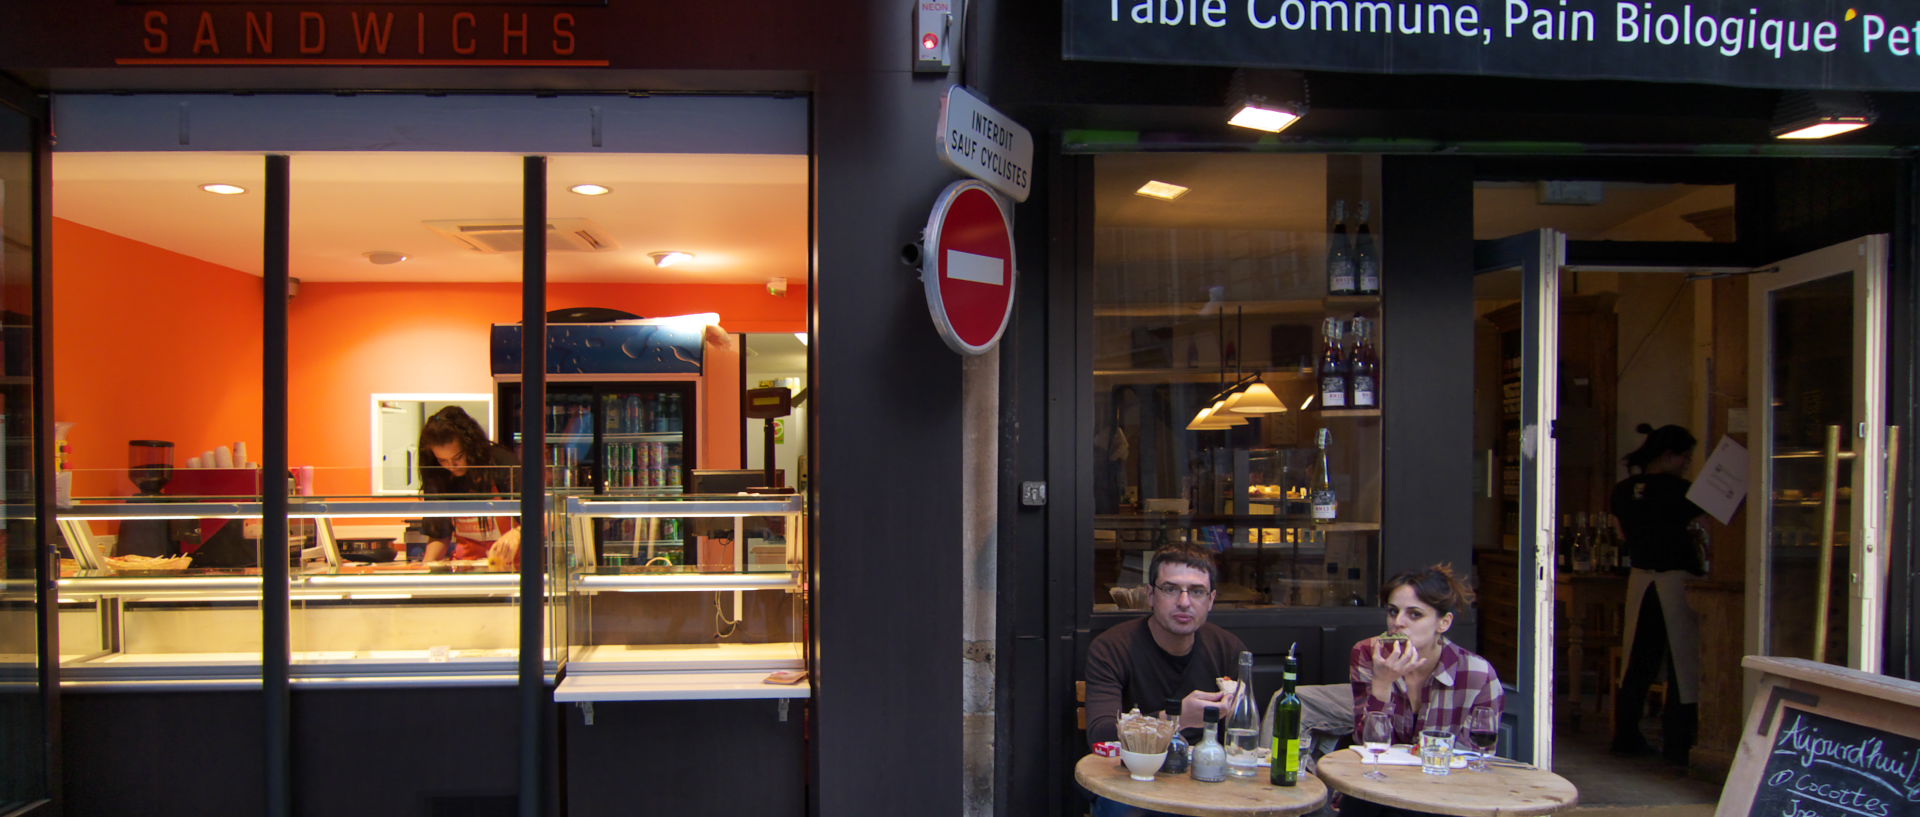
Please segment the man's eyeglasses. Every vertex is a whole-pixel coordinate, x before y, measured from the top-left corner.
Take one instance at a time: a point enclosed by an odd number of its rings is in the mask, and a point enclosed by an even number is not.
[[[1196,601],[1203,601],[1210,598],[1212,591],[1210,587],[1197,585],[1184,587],[1173,583],[1163,583],[1155,586],[1157,591],[1170,598],[1176,598],[1183,593]]]

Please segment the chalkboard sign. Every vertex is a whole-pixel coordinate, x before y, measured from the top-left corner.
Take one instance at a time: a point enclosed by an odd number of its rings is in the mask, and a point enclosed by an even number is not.
[[[1750,817],[1904,817],[1920,814],[1920,739],[1915,739],[1785,706],[1780,712],[1780,724],[1749,811]]]

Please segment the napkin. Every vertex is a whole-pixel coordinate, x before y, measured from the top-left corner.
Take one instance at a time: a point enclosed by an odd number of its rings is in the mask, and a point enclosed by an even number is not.
[[[1363,745],[1354,745],[1349,748],[1359,755],[1363,764],[1371,765],[1377,763],[1381,765],[1396,765],[1419,766],[1421,761],[1418,755],[1412,751],[1412,746],[1401,744],[1390,745],[1388,752],[1377,756],[1367,751]],[[1450,768],[1465,768],[1467,761],[1466,757],[1456,754],[1450,764]]]

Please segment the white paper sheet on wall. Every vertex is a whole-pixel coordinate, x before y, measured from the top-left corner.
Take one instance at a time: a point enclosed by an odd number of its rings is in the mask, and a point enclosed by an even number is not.
[[[1692,484],[1687,494],[1689,500],[1723,524],[1727,524],[1745,497],[1747,490],[1748,453],[1744,446],[1723,435],[1697,478]]]

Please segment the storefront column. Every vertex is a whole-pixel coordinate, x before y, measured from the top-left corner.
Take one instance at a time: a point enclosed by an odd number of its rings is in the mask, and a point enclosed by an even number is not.
[[[955,670],[956,647],[963,639],[962,362],[932,329],[920,281],[899,259],[902,245],[915,239],[938,192],[956,176],[938,162],[931,137],[944,81],[910,75],[905,45],[897,49],[897,71],[826,72],[818,75],[814,108],[816,299],[810,335],[814,388],[822,401],[814,411],[814,553],[810,582],[815,643],[816,699],[812,814],[959,814],[963,797],[961,677]],[[871,32],[848,31],[847,48],[883,48],[898,41],[879,32],[909,31],[908,3],[875,13]]]

